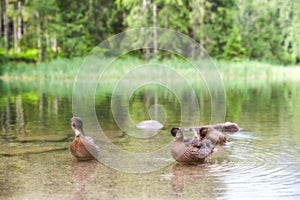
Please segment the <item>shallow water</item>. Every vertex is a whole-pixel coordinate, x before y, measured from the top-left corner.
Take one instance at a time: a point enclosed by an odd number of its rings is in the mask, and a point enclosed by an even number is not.
[[[35,88],[31,83],[16,83],[0,82],[0,161],[0,199],[193,199],[197,198],[206,199],[300,199],[300,103],[300,82],[287,82],[270,84],[266,87],[256,86],[238,88],[226,87],[227,105],[226,121],[233,121],[237,123],[244,129],[240,132],[227,135],[228,141],[224,148],[220,149],[207,159],[206,163],[196,166],[185,166],[170,161],[168,157],[158,157],[169,165],[151,172],[138,174],[128,173],[113,169],[105,164],[93,161],[85,162],[77,162],[71,155],[68,149],[74,135],[69,126],[69,120],[72,115],[72,83],[55,83]],[[147,111],[155,102],[160,104],[164,110],[153,108],[153,118],[166,114],[167,118],[160,119],[164,122],[164,128],[154,136],[141,139],[127,134],[119,129],[112,115],[110,94],[102,93],[95,98],[98,121],[109,140],[120,149],[134,153],[151,152],[164,147],[173,140],[169,132],[171,127],[178,126],[181,120],[191,120],[191,116],[180,117],[179,102],[173,94],[160,88],[149,90],[145,88],[140,88],[131,96],[129,109],[132,119],[135,123],[149,118]],[[209,124],[210,114],[209,95],[202,95],[201,99],[200,124]],[[124,106],[121,102],[120,109]]]

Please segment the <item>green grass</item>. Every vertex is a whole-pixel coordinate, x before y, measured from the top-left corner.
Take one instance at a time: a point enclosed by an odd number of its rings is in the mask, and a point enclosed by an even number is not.
[[[242,89],[246,87],[249,88],[268,87],[272,83],[277,83],[295,81],[300,81],[300,66],[291,66],[287,67],[254,61],[245,61],[236,63],[221,61],[216,62],[218,67],[223,78],[224,84],[226,88]]]
[[[278,66],[270,64],[253,61],[231,62],[214,60],[215,65],[219,71],[225,84],[232,85],[245,85],[261,83],[263,84],[271,82],[277,82],[291,80],[300,80],[300,67],[290,67]],[[59,59],[48,62],[38,64],[18,63],[7,63],[0,67],[1,75],[0,79],[15,80],[69,80],[73,81],[75,79],[83,61],[81,58],[75,58],[73,59]],[[112,60],[96,60],[90,63],[95,66],[96,72],[98,67],[104,67],[104,64],[110,63],[104,73],[102,78],[109,81],[112,80],[118,80],[125,74],[139,66],[149,64],[139,59],[133,58],[127,58],[123,59],[120,59],[110,62]],[[175,59],[164,61],[153,60],[149,63],[167,66],[171,68],[191,82],[199,76],[195,75],[197,73],[191,64],[183,59],[177,58],[173,58]],[[91,72],[91,78],[99,79],[99,74]],[[147,73],[143,76],[148,76],[151,74]],[[200,65],[206,65],[206,64],[200,62]],[[140,76],[139,78],[144,78]]]
[[[1,76],[2,79],[7,79],[12,80],[16,79],[21,80],[72,80],[76,75],[82,60],[81,58],[76,58],[72,59],[60,59],[54,60],[50,62],[46,62],[37,64],[19,63],[7,63],[0,67],[2,75]]]

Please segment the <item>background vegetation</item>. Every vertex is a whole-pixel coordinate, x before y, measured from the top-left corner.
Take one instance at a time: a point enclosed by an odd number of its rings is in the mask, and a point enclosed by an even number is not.
[[[175,30],[188,35],[200,43],[213,58],[236,61],[254,59],[287,65],[298,63],[300,59],[300,1],[296,0],[174,0],[116,0],[112,1],[102,0],[90,0],[86,1],[72,0],[0,0],[0,58],[2,62],[9,60],[32,62],[43,61],[61,57],[69,58],[85,56],[91,49],[102,41],[115,34],[132,28],[149,26],[154,27],[163,27]],[[143,52],[147,59],[162,52],[149,52],[154,50],[149,49]],[[190,56],[195,56],[191,49]]]

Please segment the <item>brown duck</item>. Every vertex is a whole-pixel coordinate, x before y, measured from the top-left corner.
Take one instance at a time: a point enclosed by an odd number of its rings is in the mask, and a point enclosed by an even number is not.
[[[214,128],[210,126],[204,126],[197,129],[197,135],[201,141],[202,140],[205,138],[211,141],[212,145],[222,145],[226,143],[226,136],[221,132]]]
[[[200,129],[198,128],[206,127],[210,127],[216,130],[221,132],[232,133],[240,131],[241,129],[236,123],[230,122],[224,122],[226,123],[222,123],[211,125],[205,125],[201,127],[196,127],[185,129],[187,131],[191,131],[196,132],[194,131]]]
[[[204,138],[201,140],[195,137],[196,138],[185,139],[181,129],[179,128],[172,128],[171,133],[175,138],[175,139],[172,144],[171,149],[171,153],[174,159],[179,162],[182,163],[190,164],[203,163],[208,156],[213,152],[213,148],[212,145],[206,145],[210,143]]]
[[[230,122],[227,122],[218,124],[212,125],[209,126],[219,131],[224,132],[237,132],[241,130],[241,129],[236,123]]]
[[[81,119],[78,117],[75,117],[71,118],[71,127],[75,133],[75,137],[73,141],[70,146],[70,149],[73,156],[78,160],[90,160],[98,157],[99,153],[99,148],[95,143],[93,139],[93,138],[84,135],[83,127],[83,123]]]

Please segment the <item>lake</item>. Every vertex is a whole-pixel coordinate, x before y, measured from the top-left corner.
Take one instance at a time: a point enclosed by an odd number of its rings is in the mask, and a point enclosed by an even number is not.
[[[105,163],[95,161],[77,162],[70,153],[69,146],[75,136],[70,127],[70,119],[72,115],[72,103],[73,81],[0,81],[0,199],[197,199],[300,199],[300,193],[300,81],[266,81],[264,84],[225,84],[226,100],[226,113],[224,121],[236,122],[243,129],[239,133],[227,134],[228,141],[224,148],[217,151],[202,164],[194,166],[181,165],[170,159],[169,155],[154,158],[161,159],[162,167],[158,169],[152,168],[146,173],[132,173],[122,171],[122,163],[126,166],[135,161],[123,159],[115,166],[111,167],[108,161],[110,157],[115,157],[113,151],[106,155]],[[185,89],[178,89],[180,98],[160,85],[154,85],[137,87],[129,96],[116,95],[112,104],[112,93],[97,87],[95,99],[95,111],[99,124],[107,139],[114,145],[123,151],[135,153],[144,153],[155,152],[169,145],[173,139],[169,130],[175,126],[203,125],[211,122],[212,106],[209,93],[196,93],[199,103],[199,111],[192,109],[195,102],[190,102]],[[150,136],[140,137],[131,128],[127,130],[120,129],[130,123],[134,124],[150,118],[157,119],[164,122],[164,129]],[[114,121],[113,105],[119,111],[125,111],[118,115],[119,122]],[[133,165],[138,172],[145,167],[143,163],[139,165]],[[126,112],[130,113],[129,122],[127,118]],[[81,101],[82,107],[86,102]],[[145,165],[152,165],[145,161]],[[187,109],[181,110],[185,105]],[[185,135],[191,136],[190,132]]]

